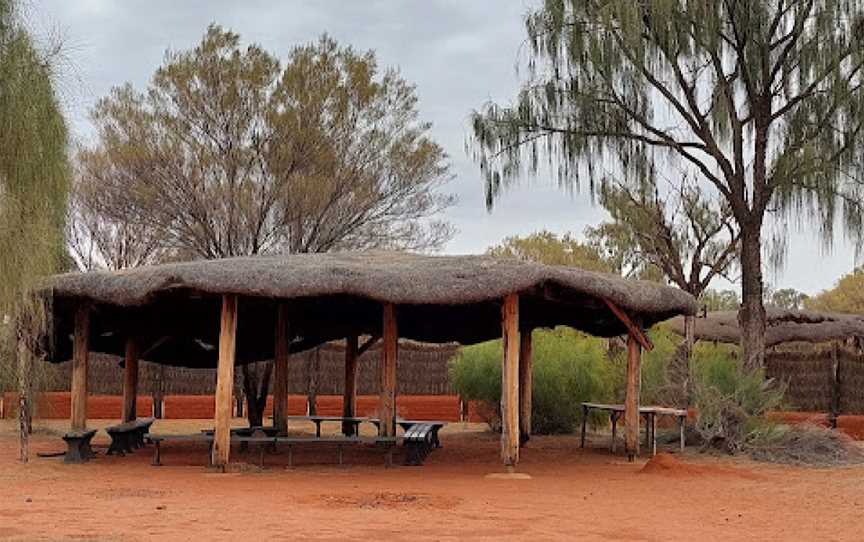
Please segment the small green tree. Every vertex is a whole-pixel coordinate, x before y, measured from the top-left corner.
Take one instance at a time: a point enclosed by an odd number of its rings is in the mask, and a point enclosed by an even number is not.
[[[524,237],[514,236],[506,238],[501,244],[491,247],[487,250],[488,254],[499,257],[508,257],[554,265],[572,266],[587,270],[605,272],[618,272],[596,247],[581,242],[568,233],[561,236],[545,230]]]
[[[14,358],[4,359],[2,369],[9,374],[13,365],[17,366],[16,378],[19,391],[20,459],[27,462],[30,402],[33,382],[33,355],[39,352],[39,339],[44,333],[47,321],[43,297],[37,293],[41,280],[58,269],[64,260],[64,224],[69,177],[66,124],[55,92],[50,52],[39,52],[19,17],[17,1],[0,0],[0,327],[4,336],[16,346],[7,345],[6,352],[14,352]],[[17,358],[17,364],[10,363]]]

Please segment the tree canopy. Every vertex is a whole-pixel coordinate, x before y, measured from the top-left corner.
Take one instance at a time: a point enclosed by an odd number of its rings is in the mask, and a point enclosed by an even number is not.
[[[726,202],[741,232],[742,305],[741,310],[743,359],[750,368],[762,365],[764,358],[764,317],[762,269],[762,227],[769,209],[816,220],[825,239],[830,241],[839,211],[845,231],[860,241],[864,232],[861,191],[864,166],[859,147],[864,139],[864,2],[857,0],[773,0],[761,2],[681,2],[677,0],[545,0],[539,8],[530,11],[526,19],[530,55],[526,80],[513,107],[490,104],[473,116],[475,151],[485,175],[489,200],[525,169],[536,170],[543,155],[555,163],[564,182],[577,183],[585,176],[593,186],[610,177],[636,182],[662,157],[670,158],[701,175],[709,187]]]
[[[501,244],[488,248],[487,253],[494,256],[507,257],[553,265],[560,265],[571,266],[593,271],[608,272],[618,272],[609,261],[605,259],[597,248],[579,241],[569,233],[560,236],[554,233],[544,230],[524,237],[516,236],[507,237]]]
[[[33,384],[32,356],[39,351],[39,341],[46,324],[43,300],[35,291],[45,276],[57,271],[64,261],[64,222],[69,179],[66,125],[54,86],[52,51],[40,50],[19,18],[17,1],[0,0],[0,255],[0,341],[4,355],[0,362],[0,380],[17,381],[19,388],[19,411],[22,461],[28,460],[27,434],[29,430],[29,398]],[[17,375],[10,377],[13,367],[17,367]]]
[[[348,248],[390,247],[424,249],[439,247],[452,233],[448,225],[435,219],[435,215],[454,201],[438,189],[450,178],[445,153],[428,135],[430,125],[418,118],[415,89],[392,69],[380,69],[372,52],[360,53],[325,36],[316,42],[291,49],[283,69],[278,59],[255,44],[241,48],[239,36],[213,24],[193,50],[169,52],[144,92],[125,84],[100,100],[91,114],[99,136],[95,145],[79,152],[82,213],[78,215],[85,242],[90,229],[115,232],[129,227],[156,240],[171,258],[210,258],[278,252],[317,252]],[[101,194],[95,200],[85,195],[95,189]]]
[[[864,268],[859,267],[852,272],[842,277],[833,288],[823,291],[803,302],[808,309],[830,312],[835,312],[859,314],[864,314]]]

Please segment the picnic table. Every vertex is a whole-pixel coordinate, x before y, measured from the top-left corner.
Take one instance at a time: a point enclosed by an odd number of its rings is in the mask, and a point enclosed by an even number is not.
[[[651,447],[651,454],[656,456],[656,416],[661,415],[671,416],[678,419],[680,448],[683,452],[685,443],[684,432],[684,426],[687,416],[687,410],[675,408],[658,406],[639,406],[639,412],[646,420],[645,444]],[[609,411],[612,428],[612,439],[611,450],[614,454],[616,448],[617,420],[624,415],[625,409],[624,404],[609,404],[582,402],[582,407],[581,448],[585,447],[587,420],[590,410]]]
[[[370,423],[375,425],[377,429],[380,425],[380,420],[368,417],[354,417],[332,416],[314,415],[304,416],[297,415],[293,416],[286,416],[286,421],[306,421],[313,422],[316,427],[316,437],[321,438],[321,425],[326,422],[341,423],[352,425],[352,435],[359,435],[359,425],[362,423]]]

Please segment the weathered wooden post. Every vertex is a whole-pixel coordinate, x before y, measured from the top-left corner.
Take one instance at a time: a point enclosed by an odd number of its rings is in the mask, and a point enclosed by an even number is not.
[[[385,303],[383,310],[383,320],[381,372],[381,383],[379,407],[380,426],[379,435],[389,437],[395,436],[396,384],[398,348],[398,331],[396,309],[392,303]]]
[[[519,300],[517,294],[510,294],[505,297],[502,309],[502,330],[504,353],[502,376],[502,393],[501,402],[502,420],[501,453],[502,461],[507,469],[511,470],[517,465],[519,458],[519,357],[520,350],[519,327]]]
[[[346,339],[343,398],[343,417],[350,418],[356,416],[356,392],[358,339],[357,335],[348,335]],[[343,435],[350,436],[354,434],[355,428],[359,430],[359,426],[348,422],[343,422],[342,431]]]
[[[90,306],[83,303],[76,308],[74,326],[73,352],[71,384],[71,427],[73,431],[86,429],[87,419],[88,373],[89,349],[90,319]]]
[[[285,433],[287,429],[288,391],[288,365],[290,353],[289,349],[290,345],[288,325],[289,327],[287,307],[284,303],[280,303],[277,308],[276,326],[275,331],[274,364],[273,407],[273,414],[274,426],[279,433]]]
[[[634,333],[629,333],[628,338],[628,360],[626,378],[625,413],[625,447],[629,462],[633,461],[635,456],[639,454],[639,424],[640,420],[639,405],[641,378],[641,346]]]
[[[134,421],[137,417],[137,400],[139,373],[139,363],[138,342],[135,336],[130,334],[127,338],[125,348],[123,395],[123,399],[122,422]]]
[[[232,393],[234,385],[234,378],[238,300],[236,295],[227,294],[223,296],[219,348],[216,393],[215,427],[212,464],[224,471],[229,462],[230,448],[230,430],[232,407]]]
[[[520,437],[520,446],[524,446],[530,438],[532,418],[533,357],[532,349],[532,329],[523,328],[520,333],[519,374],[519,407]]]

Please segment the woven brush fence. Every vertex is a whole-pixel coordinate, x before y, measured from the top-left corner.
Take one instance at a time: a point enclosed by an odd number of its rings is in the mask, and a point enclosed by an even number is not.
[[[400,340],[397,370],[398,393],[414,395],[448,395],[453,393],[449,378],[448,363],[458,350],[458,344],[435,345]],[[320,395],[337,395],[343,393],[345,348],[344,343],[324,344],[319,348],[292,355],[289,361],[289,393],[305,395],[313,386]],[[164,395],[212,395],[215,391],[216,369],[194,369],[164,366],[142,361],[139,366],[139,393],[151,395],[160,392]],[[122,395],[123,371],[120,358],[99,354],[90,354],[88,390],[91,395]],[[373,346],[358,358],[358,394],[377,394],[379,390],[379,366],[381,355],[380,346]],[[71,361],[44,367],[40,379],[42,391],[69,391],[71,376]],[[236,389],[242,389],[242,373],[239,368],[235,371]]]
[[[864,352],[856,345],[842,342],[832,343],[814,343],[797,342],[787,343],[770,348],[766,354],[766,375],[786,383],[787,389],[785,397],[792,407],[805,411],[831,412],[834,399],[838,402],[838,413],[851,414],[864,413]],[[834,365],[835,347],[836,349],[837,371],[835,383]]]

